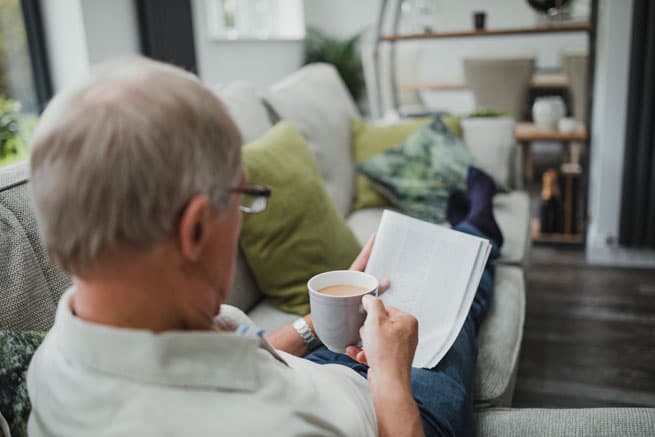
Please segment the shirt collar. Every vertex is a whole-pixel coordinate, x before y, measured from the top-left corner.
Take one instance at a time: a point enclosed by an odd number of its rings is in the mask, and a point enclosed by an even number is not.
[[[69,303],[75,289],[71,286],[59,301],[53,332],[58,350],[67,359],[101,372],[145,383],[196,388],[219,388],[241,391],[254,391],[259,383],[256,365],[258,360],[263,359],[259,351],[261,339],[255,335],[241,335],[230,332],[179,331],[156,333],[150,331],[121,328],[87,322],[73,315]]]

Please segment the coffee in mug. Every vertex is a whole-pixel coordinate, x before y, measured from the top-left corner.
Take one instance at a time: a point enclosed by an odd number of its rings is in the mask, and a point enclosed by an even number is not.
[[[324,287],[318,290],[321,293],[330,295],[335,296],[346,296],[361,295],[368,291],[365,287],[353,285],[345,284],[337,284]]]

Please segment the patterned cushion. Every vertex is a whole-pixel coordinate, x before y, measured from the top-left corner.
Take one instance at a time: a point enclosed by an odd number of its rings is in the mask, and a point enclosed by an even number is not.
[[[27,331],[0,331],[0,389],[0,412],[6,421],[12,436],[19,437],[27,435],[27,422],[31,408],[26,385],[26,373],[33,354],[40,344],[45,336],[45,332]]]
[[[439,116],[435,117],[431,124],[418,130],[399,146],[384,152],[357,166],[358,171],[368,177],[370,181],[398,207],[414,217],[437,223],[444,222],[448,195],[454,189],[465,190],[467,170],[473,162],[472,157],[465,145],[450,132]]]
[[[397,207],[412,216],[435,223],[442,223],[446,221],[446,208],[449,195],[454,189],[466,190],[466,179],[469,166],[477,164],[466,145],[448,128],[441,116],[437,114],[429,125],[419,129],[400,145],[377,155],[367,161],[357,165],[357,171],[365,175],[373,185]],[[496,184],[499,191],[507,191],[507,187],[496,179]]]
[[[50,263],[39,236],[37,223],[35,217],[27,178],[28,174],[27,163],[0,170],[0,329],[37,330],[46,330],[53,324],[57,300],[71,282],[70,277]]]

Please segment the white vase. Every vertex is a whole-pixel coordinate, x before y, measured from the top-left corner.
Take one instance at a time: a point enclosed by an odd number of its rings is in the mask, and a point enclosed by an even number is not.
[[[553,96],[549,97],[542,97],[536,99],[532,109],[533,120],[538,130],[552,131],[557,129],[557,124],[560,118],[564,117],[566,111],[566,107],[562,98],[557,96]]]

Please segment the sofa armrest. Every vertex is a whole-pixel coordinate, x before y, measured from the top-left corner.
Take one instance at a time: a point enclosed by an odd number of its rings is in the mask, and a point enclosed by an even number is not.
[[[476,436],[493,436],[504,437],[521,436],[544,437],[549,436],[602,437],[627,436],[634,437],[641,436],[645,437],[655,435],[655,409],[649,408],[593,408],[589,409],[493,409],[481,411],[476,414]]]

